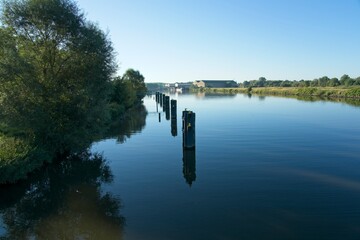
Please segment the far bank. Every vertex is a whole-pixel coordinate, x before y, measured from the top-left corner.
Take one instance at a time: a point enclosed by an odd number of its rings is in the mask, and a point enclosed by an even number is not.
[[[260,87],[238,88],[204,88],[192,89],[196,92],[223,93],[248,93],[262,95],[288,96],[315,96],[319,97],[340,98],[360,98],[360,87],[354,87]]]

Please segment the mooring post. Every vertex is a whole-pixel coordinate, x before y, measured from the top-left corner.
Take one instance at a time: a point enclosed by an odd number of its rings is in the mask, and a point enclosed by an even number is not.
[[[169,108],[170,104],[169,105],[170,101],[170,97],[169,96],[165,96],[165,102],[164,106],[167,108]]]
[[[170,98],[169,96],[165,96],[165,102],[164,107],[166,115],[166,120],[170,120],[170,105],[169,100],[170,102]]]
[[[182,121],[183,141],[183,148],[188,149],[194,149],[195,147],[195,113],[191,111],[185,109],[182,113]]]
[[[159,100],[159,92],[156,92],[156,101],[158,104]]]
[[[159,93],[159,101],[161,108],[163,105],[163,96],[162,98],[163,94],[161,93]]]
[[[165,99],[166,95],[165,94],[162,94],[161,98],[162,96],[163,107],[164,107],[166,103],[165,104]]]
[[[171,116],[172,120],[174,117],[176,120],[177,116],[177,101],[173,99],[171,101]]]

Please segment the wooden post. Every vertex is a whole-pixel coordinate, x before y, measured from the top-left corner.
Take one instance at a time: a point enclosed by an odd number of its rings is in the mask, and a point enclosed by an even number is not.
[[[171,133],[173,137],[176,137],[178,133],[177,132],[177,118],[175,118],[171,117]]]
[[[169,106],[170,108],[170,104],[169,101],[170,103],[170,98],[169,96],[165,96],[165,101],[164,108],[166,115],[166,120],[170,120],[170,110]]]
[[[182,113],[182,121],[183,141],[183,148],[188,149],[194,149],[195,147],[195,113],[191,111],[189,111],[185,109]]]
[[[167,95],[163,94],[162,94],[161,98],[162,97],[163,106],[165,106],[165,96]]]
[[[174,117],[176,120],[177,116],[177,101],[173,99],[171,101],[171,116],[172,120]]]

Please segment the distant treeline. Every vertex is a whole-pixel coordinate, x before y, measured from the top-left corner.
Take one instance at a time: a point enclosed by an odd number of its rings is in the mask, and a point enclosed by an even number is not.
[[[264,77],[261,77],[257,80],[244,81],[244,82],[239,84],[239,87],[245,87],[243,88],[254,87],[329,87],[344,86],[348,87],[353,86],[360,86],[360,77],[355,78],[351,78],[350,76],[345,74],[339,79],[335,77],[331,78],[325,76],[311,80],[289,81],[291,80],[268,80]]]
[[[165,83],[146,83],[146,87],[149,92],[163,91],[165,88]]]

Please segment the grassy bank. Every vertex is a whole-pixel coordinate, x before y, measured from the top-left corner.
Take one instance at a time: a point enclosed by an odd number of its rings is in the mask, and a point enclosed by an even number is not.
[[[244,88],[205,88],[198,91],[201,91],[215,93],[248,93],[262,95],[289,96],[312,96],[334,98],[360,98],[360,87],[347,87],[349,88],[341,87],[285,87],[287,88],[279,87],[258,87],[256,88],[250,88],[252,89]]]

